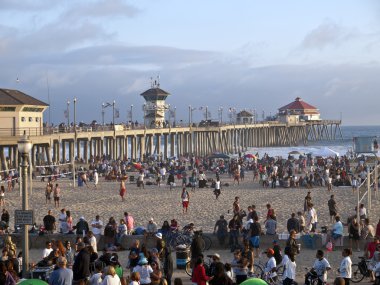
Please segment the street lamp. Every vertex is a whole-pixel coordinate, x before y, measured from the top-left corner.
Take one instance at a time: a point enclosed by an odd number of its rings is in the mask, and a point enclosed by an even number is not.
[[[102,124],[104,127],[104,123],[105,109],[105,103],[102,103]]]
[[[27,181],[27,177],[28,159],[29,153],[32,148],[32,144],[27,135],[24,132],[24,136],[17,142],[18,146],[18,150],[21,155],[22,159],[21,169],[22,169],[21,173],[22,181],[22,210],[24,211],[28,210],[28,204]],[[22,251],[22,256],[23,260],[22,265],[22,274],[23,278],[28,278],[27,274],[29,261],[29,225],[23,225]]]
[[[69,130],[70,128],[70,110],[69,105],[70,107],[70,102],[68,99],[67,104],[67,124]]]
[[[113,106],[113,128],[115,132],[115,105],[116,103],[114,99],[113,103],[112,108]]]
[[[133,103],[130,107],[130,112],[131,124],[133,124]]]
[[[77,98],[74,98],[73,103],[74,101],[74,125],[75,139],[76,141],[76,132],[77,134],[76,125],[76,106]]]
[[[173,113],[174,117],[173,115],[174,118],[173,127],[177,126],[176,125],[176,105],[174,108],[174,115]]]
[[[220,120],[220,124],[224,123],[223,122],[223,107],[219,107],[218,111],[219,113]]]
[[[206,112],[205,113],[205,118],[207,124],[208,118],[208,106],[205,107]]]
[[[143,116],[144,122],[144,128],[146,128],[146,103],[144,103],[143,106],[143,112],[144,118]]]

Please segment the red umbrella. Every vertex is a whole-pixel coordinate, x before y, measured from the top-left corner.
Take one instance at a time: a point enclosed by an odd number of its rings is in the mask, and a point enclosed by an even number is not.
[[[140,170],[142,167],[143,166],[139,163],[133,163],[133,166],[138,170]]]
[[[248,158],[256,158],[256,156],[252,154],[247,154],[243,157]]]

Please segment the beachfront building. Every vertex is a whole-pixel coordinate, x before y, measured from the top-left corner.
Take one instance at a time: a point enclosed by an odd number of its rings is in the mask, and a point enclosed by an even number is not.
[[[161,128],[166,125],[165,118],[165,113],[169,108],[165,101],[167,96],[171,94],[163,90],[160,87],[159,81],[155,81],[151,83],[151,88],[139,95],[143,96],[146,102],[143,106],[144,116],[144,126],[148,128]]]
[[[320,121],[320,114],[319,110],[315,107],[305,102],[298,96],[295,101],[282,107],[278,109],[278,121],[285,123],[294,124],[305,121]]]
[[[236,118],[237,124],[250,124],[254,123],[254,115],[251,113],[245,110],[243,110],[236,114]]]
[[[0,89],[0,121],[1,123],[0,132],[2,136],[17,136],[22,135],[25,131],[27,135],[43,135],[43,112],[48,108],[48,104],[47,104],[20,91],[8,89]]]

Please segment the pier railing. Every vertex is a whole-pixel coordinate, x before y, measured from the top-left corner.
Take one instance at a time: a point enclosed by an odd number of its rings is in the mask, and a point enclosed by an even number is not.
[[[62,133],[76,133],[95,132],[118,131],[135,130],[150,129],[141,124],[133,124],[131,125],[121,124],[114,125],[92,125],[74,126],[66,127],[68,126],[60,126],[37,128],[0,128],[0,137],[17,137],[21,136],[25,133],[29,136],[44,136]],[[194,128],[204,129],[234,126],[236,127],[241,126],[274,126],[278,125],[289,126],[316,125],[341,125],[341,120],[319,120],[317,121],[307,121],[294,124],[288,124],[277,121],[264,121],[249,123],[226,122],[222,124],[214,125],[202,125],[192,124],[191,128],[196,129]],[[190,128],[189,124],[185,123],[179,123],[174,126],[167,126],[166,128],[172,129],[181,128]]]

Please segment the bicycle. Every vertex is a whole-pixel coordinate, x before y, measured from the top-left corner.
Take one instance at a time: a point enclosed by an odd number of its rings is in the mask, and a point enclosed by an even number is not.
[[[354,283],[358,283],[362,281],[365,277],[370,277],[370,272],[368,268],[368,266],[369,260],[366,260],[366,258],[362,256],[358,258],[361,260],[356,264],[352,264],[351,269],[352,267],[352,272],[351,281]]]
[[[187,248],[191,246],[192,240],[192,236],[190,233],[186,232],[173,232],[172,234],[167,237],[169,247],[173,250],[175,250],[178,245],[185,245]],[[209,250],[211,247],[212,243],[211,239],[207,236],[204,236],[202,230],[198,230],[200,231],[196,231],[201,238],[201,245],[202,251]]]
[[[309,268],[304,268],[309,271],[308,274],[308,279],[310,284],[313,285],[317,285],[320,277],[322,277],[316,274],[318,273],[312,272],[311,272],[307,269]],[[322,283],[325,285],[328,283],[325,281]]]
[[[254,263],[253,266],[253,271],[249,273],[249,278],[258,278],[263,280],[272,285],[279,284],[281,283],[282,276],[284,272],[284,266],[282,265],[277,266],[276,269],[277,278],[269,277],[270,273],[265,273],[265,267],[266,265],[262,260],[261,256],[266,253],[262,252],[261,252],[258,259],[258,263]]]
[[[211,255],[207,255],[208,260],[204,262],[203,265],[205,268],[206,275],[209,275],[210,273],[210,268],[212,261],[212,257]],[[186,263],[185,272],[190,276],[192,276],[192,272],[193,268],[192,269],[192,264],[191,260]]]

